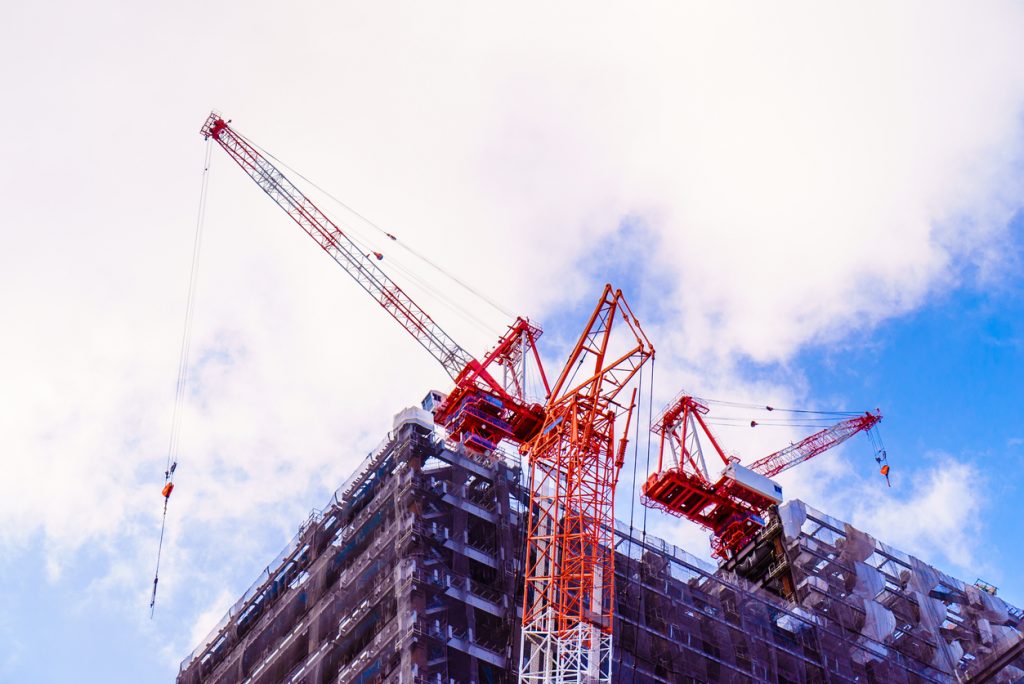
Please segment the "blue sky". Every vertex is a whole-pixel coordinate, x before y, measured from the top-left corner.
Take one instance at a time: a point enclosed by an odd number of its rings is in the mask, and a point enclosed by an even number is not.
[[[216,149],[212,168],[177,485],[171,504],[156,618],[147,616],[174,382],[204,147],[196,131],[214,106],[242,131],[408,244],[511,310],[544,322],[550,373],[607,279],[624,289],[658,350],[655,406],[683,387],[712,398],[834,409],[882,408],[894,488],[885,490],[859,439],[784,476],[786,490],[971,582],[979,575],[1024,604],[1019,568],[1022,342],[1021,260],[1024,183],[1024,9],[1010,1],[974,6],[929,2],[863,7],[644,5],[618,10],[571,2],[541,10],[398,2],[394,11],[358,3],[310,4],[288,13],[272,2],[146,4],[101,0],[97,3],[21,3],[0,24],[0,72],[11,107],[0,109],[0,124],[10,133],[0,180],[5,219],[0,229],[0,373],[5,475],[0,491],[0,682],[167,682],[180,661],[387,430],[393,413],[450,382],[441,370]],[[386,255],[383,262],[459,342],[477,354],[493,343],[508,318],[393,245],[355,216],[329,205],[350,232]],[[752,459],[799,435],[735,431],[722,434],[728,445]],[[651,519],[651,530],[696,552],[706,547],[706,535],[667,520]]]
[[[874,451],[868,439],[858,436],[841,449],[820,456],[821,461],[836,459],[891,501],[912,501],[922,482],[952,463],[969,471],[973,484],[967,501],[949,502],[971,519],[963,524],[977,532],[970,544],[975,564],[965,564],[929,544],[902,543],[902,535],[887,536],[887,519],[895,525],[905,509],[894,509],[890,517],[882,506],[866,528],[879,539],[911,553],[968,583],[980,578],[998,586],[1003,597],[1019,606],[1024,600],[1024,583],[1016,569],[1024,558],[1024,552],[1010,540],[1024,538],[1024,526],[1016,504],[1024,484],[1024,296],[1024,275],[1015,267],[1024,251],[1024,215],[1016,214],[1008,226],[1010,240],[1004,244],[1006,267],[983,278],[972,266],[957,265],[956,285],[933,293],[924,304],[910,312],[823,342],[811,342],[785,362],[763,363],[742,355],[730,360],[733,371],[747,381],[799,386],[799,408],[823,410],[881,410],[885,419],[879,428],[889,457],[895,489],[886,491],[873,459]],[[612,250],[585,254],[580,267],[602,276],[624,291],[649,330],[671,323],[660,294],[668,287],[658,272],[650,266],[658,241],[636,218],[625,220],[611,239]],[[844,484],[826,470],[823,484],[801,481],[788,495],[807,498],[822,510],[856,524],[848,501],[830,503],[829,496]],[[586,296],[548,320],[546,331],[563,345],[573,340],[590,299]],[[678,527],[690,527],[651,513],[649,528],[707,558],[707,547],[697,541],[703,533],[690,528],[686,536],[673,536]],[[798,428],[786,434],[771,434],[768,426],[741,455],[749,462],[816,428]],[[700,386],[661,387],[655,389],[655,410],[681,389],[714,399],[732,399],[726,396],[708,395]],[[745,428],[715,427],[725,444],[743,443]],[[623,474],[626,485],[620,490],[619,518],[626,518],[631,495],[630,471]],[[645,463],[646,437],[641,436],[640,471]],[[756,412],[739,410],[728,414],[760,419]],[[768,394],[759,403],[780,405]]]
[[[934,461],[935,452],[946,453],[969,465],[983,483],[980,505],[982,524],[978,545],[989,567],[978,570],[982,578],[999,587],[1006,599],[1020,606],[1024,599],[1024,581],[1017,569],[1024,560],[1024,550],[1014,541],[1024,539],[1024,521],[1018,507],[1024,481],[1024,333],[1024,276],[1016,269],[995,283],[968,282],[963,287],[938,295],[932,303],[908,315],[886,322],[864,337],[844,341],[838,350],[814,347],[798,355],[793,365],[807,375],[813,394],[820,397],[841,396],[850,406],[881,407],[886,418],[880,427],[893,469],[905,471],[910,478]],[[1024,219],[1018,214],[1013,225],[1015,240],[1009,247],[1019,256],[1024,248]],[[871,468],[869,448],[862,447],[865,468]],[[960,579],[973,582],[977,577],[961,573]]]

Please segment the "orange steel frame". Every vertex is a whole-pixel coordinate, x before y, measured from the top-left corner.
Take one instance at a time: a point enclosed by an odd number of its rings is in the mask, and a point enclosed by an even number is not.
[[[608,285],[552,390],[542,430],[525,448],[529,458],[531,499],[528,518],[520,682],[609,681],[614,597],[614,491],[624,455],[637,389],[633,389],[627,405],[615,400],[655,351],[620,292]],[[611,334],[617,317],[626,325],[627,350],[621,354],[610,352]],[[590,376],[573,386],[573,375],[586,365]],[[616,450],[615,423],[625,417],[625,425]]]

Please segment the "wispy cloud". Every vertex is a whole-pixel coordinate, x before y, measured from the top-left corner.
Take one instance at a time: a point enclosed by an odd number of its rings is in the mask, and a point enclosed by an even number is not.
[[[854,508],[853,523],[871,530],[885,542],[926,559],[946,558],[970,580],[969,574],[983,572],[990,567],[983,553],[988,544],[981,536],[983,520],[982,514],[986,507],[986,490],[984,481],[975,465],[944,455],[938,457],[935,465],[916,474],[914,478],[900,477],[899,485],[909,491],[900,499],[888,496],[879,488],[861,489],[859,500]]]

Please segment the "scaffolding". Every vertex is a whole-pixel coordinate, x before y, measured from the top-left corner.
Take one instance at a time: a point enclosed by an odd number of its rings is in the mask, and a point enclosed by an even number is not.
[[[522,599],[522,526],[529,500],[518,462],[484,459],[440,438],[427,411],[410,407],[396,416],[393,429],[321,511],[314,511],[282,553],[266,569],[180,667],[177,684],[477,683],[496,684],[516,681]],[[963,583],[795,500],[773,511],[766,528],[731,564],[718,569],[667,543],[617,523],[615,531],[615,612],[612,681],[631,684],[728,682],[831,683],[1014,682],[1024,676],[1021,612],[982,588]]]

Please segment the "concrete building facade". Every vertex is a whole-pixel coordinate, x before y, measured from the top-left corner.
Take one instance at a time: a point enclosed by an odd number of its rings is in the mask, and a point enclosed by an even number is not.
[[[322,510],[313,512],[290,543],[181,665],[177,684],[496,683],[516,681],[522,584],[522,520],[528,503],[519,465],[507,459],[491,463],[438,438],[428,411],[410,407],[396,416],[393,430]],[[1013,682],[1024,680],[1023,614],[984,589],[961,582],[795,500],[776,510],[762,534],[730,565],[717,569],[666,543],[621,525],[617,528],[615,641],[613,681],[640,684],[660,682],[896,683],[980,681]]]

